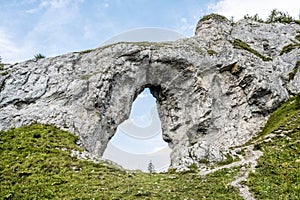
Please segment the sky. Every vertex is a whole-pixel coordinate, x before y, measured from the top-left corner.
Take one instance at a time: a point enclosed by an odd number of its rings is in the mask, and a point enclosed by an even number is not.
[[[127,169],[138,169],[147,172],[147,168],[150,161],[154,164],[155,170],[158,172],[166,171],[170,164],[170,156],[171,150],[168,146],[167,142],[163,141],[162,136],[161,123],[158,114],[156,103],[156,99],[153,97],[148,88],[146,88],[136,99],[133,103],[129,119],[119,125],[117,131],[113,137],[109,142],[107,147],[103,155],[104,158],[115,162]]]
[[[212,13],[220,14],[236,21],[243,18],[245,14],[253,15],[257,14],[265,20],[271,10],[275,8],[288,13],[295,18],[299,20],[300,10],[300,0],[294,0],[176,0],[0,0],[0,55],[3,63],[10,63],[21,62],[33,58],[36,54],[40,53],[47,57],[56,56],[62,54],[96,48],[102,45],[123,40],[146,40],[157,41],[166,40],[170,35],[172,39],[184,37],[192,37],[198,20],[204,15]],[[110,141],[103,157],[110,159],[120,164],[126,168],[133,169],[137,168],[146,171],[147,163],[151,160],[158,171],[166,170],[170,162],[170,149],[167,143],[163,141],[160,122],[157,111],[155,98],[150,94],[149,90],[144,90],[137,98],[132,107],[130,118],[120,125],[115,135]],[[162,39],[161,35],[167,35]],[[149,37],[159,35],[159,37]]]
[[[151,27],[163,28],[175,31],[188,37],[193,36],[196,24],[203,15],[211,13],[218,13],[224,15],[228,18],[234,17],[235,20],[241,19],[246,14],[253,15],[257,13],[264,19],[274,7],[288,13],[297,19],[299,15],[300,0],[235,0],[0,0],[0,55],[5,63],[12,63],[24,61],[33,58],[36,54],[40,53],[48,57],[50,57],[71,52],[84,50],[98,47],[107,40],[123,32],[138,28]]]

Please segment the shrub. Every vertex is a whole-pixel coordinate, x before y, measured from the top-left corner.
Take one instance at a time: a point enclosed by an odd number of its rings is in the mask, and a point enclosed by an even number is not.
[[[269,23],[279,22],[282,23],[290,23],[294,21],[296,21],[287,13],[283,12],[276,9],[273,9],[268,17],[266,22]]]
[[[34,56],[35,60],[37,60],[45,58],[45,56],[39,53]]]
[[[194,163],[190,165],[189,168],[190,172],[196,173],[197,171],[198,173],[198,168],[197,164]]]
[[[253,16],[251,16],[248,14],[244,16],[244,19],[250,19],[258,22],[265,23],[276,23],[274,22],[283,23],[290,23],[294,22],[295,23],[300,24],[300,20],[296,20],[291,16],[287,13],[280,11],[276,9],[273,9],[270,14],[265,21],[258,16],[258,14],[256,14]]]
[[[4,71],[0,73],[0,76],[5,76],[9,74],[9,72],[8,71]]]
[[[248,15],[244,15],[244,19],[248,19],[263,23],[265,21],[259,17],[258,14],[256,14],[253,16],[251,16],[247,14]]]

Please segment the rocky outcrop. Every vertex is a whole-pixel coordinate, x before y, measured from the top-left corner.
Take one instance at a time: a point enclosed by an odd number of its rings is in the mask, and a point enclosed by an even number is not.
[[[172,166],[182,169],[193,163],[201,164],[204,159],[214,162],[225,158],[229,147],[243,144],[259,131],[266,121],[270,113],[290,96],[300,92],[300,72],[294,69],[300,56],[299,42],[296,38],[300,31],[300,24],[263,24],[252,21],[243,20],[233,24],[225,18],[209,17],[199,21],[194,37],[166,43],[119,43],[84,52],[73,53],[35,61],[31,60],[21,63],[4,67],[0,76],[0,129],[5,130],[11,127],[17,127],[35,122],[46,124],[53,124],[77,134],[86,149],[96,155],[101,156],[109,140],[114,134],[118,125],[128,118],[133,101],[145,87],[149,87],[152,93],[156,97],[163,130],[163,137],[172,150],[171,158]],[[293,48],[286,50],[286,46],[292,44]],[[288,75],[294,73],[293,79]]]

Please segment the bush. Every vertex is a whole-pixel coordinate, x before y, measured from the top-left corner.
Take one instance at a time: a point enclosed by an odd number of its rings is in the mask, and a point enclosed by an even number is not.
[[[268,17],[266,22],[269,23],[279,22],[282,23],[290,23],[294,21],[294,18],[292,17],[287,13],[280,11],[276,9],[273,9],[271,12],[271,13]]]
[[[256,14],[253,16],[251,16],[248,14],[244,16],[244,19],[249,19],[262,23],[273,23],[277,22],[282,23],[289,23],[293,22],[299,24],[300,24],[300,20],[296,20],[291,16],[287,13],[280,11],[276,9],[273,9],[270,14],[265,21],[258,16],[258,14]]]
[[[251,16],[247,14],[247,15],[244,16],[244,19],[248,19],[263,23],[265,21],[259,17],[258,14],[256,14],[253,16]]]
[[[198,173],[198,168],[197,164],[194,163],[190,165],[189,168],[190,172],[196,173],[197,171]]]
[[[37,60],[45,58],[45,56],[39,53],[34,56],[35,60]]]

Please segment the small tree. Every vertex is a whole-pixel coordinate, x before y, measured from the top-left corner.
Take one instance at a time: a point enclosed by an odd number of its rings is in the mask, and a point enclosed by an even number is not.
[[[45,56],[39,53],[34,56],[35,60],[37,60],[45,58]]]
[[[260,18],[258,14],[253,15],[255,16],[251,16],[248,14],[246,15],[244,15],[244,19],[248,19],[256,21],[262,23],[264,22],[263,19]]]
[[[266,22],[269,23],[279,22],[282,23],[290,23],[294,21],[295,21],[294,18],[287,13],[280,11],[276,9],[273,9],[268,17]]]
[[[148,171],[151,173],[155,172],[155,168],[151,160],[150,161],[148,165]]]

